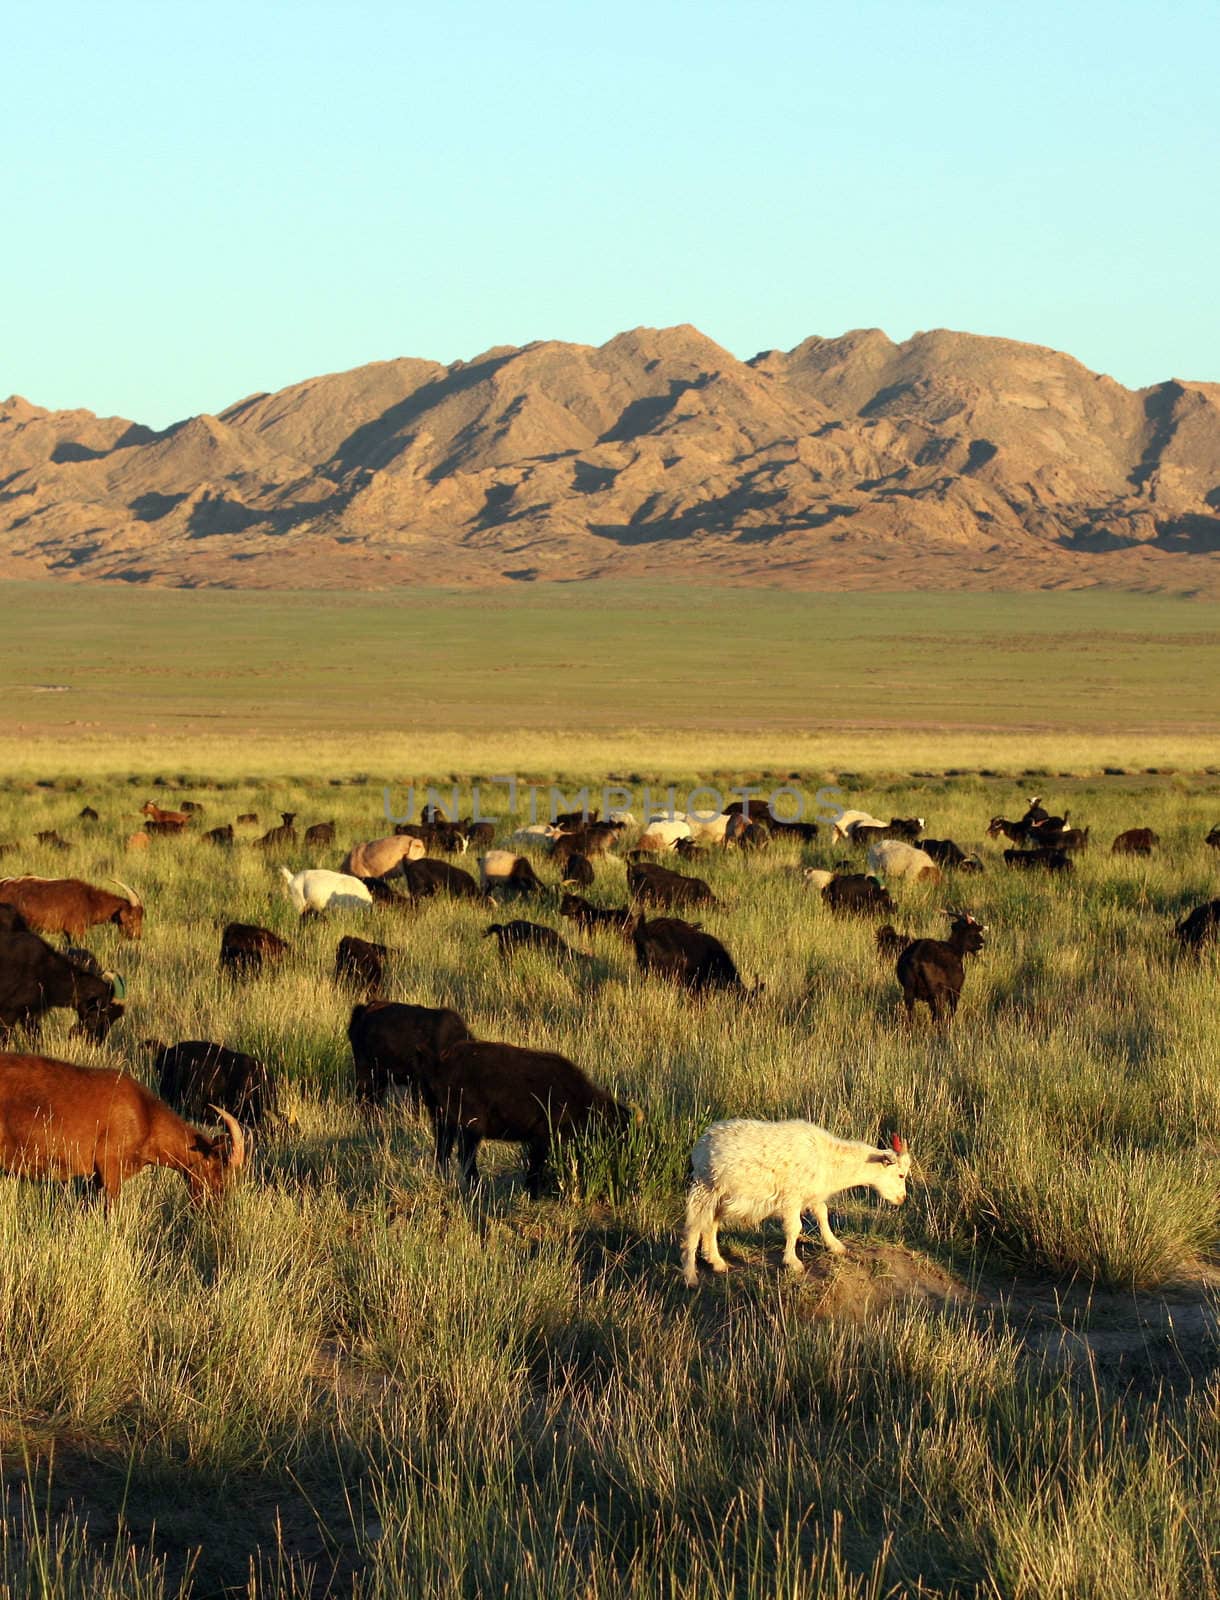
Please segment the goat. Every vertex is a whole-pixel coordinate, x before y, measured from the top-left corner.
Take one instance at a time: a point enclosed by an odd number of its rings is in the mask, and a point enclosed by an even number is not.
[[[258,1128],[276,1109],[275,1084],[267,1067],[257,1058],[210,1041],[189,1040],[166,1046],[155,1040],[145,1040],[143,1045],[153,1053],[160,1098],[190,1120],[202,1119],[209,1109],[228,1112],[240,1123]]]
[[[296,813],[281,812],[281,824],[269,830],[255,842],[256,846],[268,850],[281,849],[296,845],[297,837],[294,825]]]
[[[335,982],[350,985],[371,995],[381,989],[384,979],[384,967],[390,952],[384,944],[366,940],[346,934],[341,938],[337,947],[334,976]]]
[[[335,836],[336,826],[335,821],[331,820],[312,824],[306,829],[303,842],[306,848],[316,848],[333,844]]]
[[[91,1069],[52,1058],[30,1055],[0,1055],[0,1168],[32,1178],[87,1178],[108,1209],[127,1179],[148,1165],[166,1166],[181,1173],[196,1204],[221,1196],[231,1176],[244,1165],[246,1146],[241,1127],[228,1111],[219,1113],[228,1133],[208,1135],[187,1123],[142,1084],[114,1069]]]
[[[1002,854],[1006,866],[1023,869],[1052,871],[1057,872],[1074,870],[1070,856],[1063,849],[1043,847],[1024,849],[1006,849]]]
[[[544,950],[560,959],[588,961],[591,957],[588,953],[577,951],[566,943],[558,933],[548,927],[525,920],[517,919],[505,924],[490,924],[484,932],[484,937],[496,937],[501,955],[508,955],[525,946]]]
[[[531,1197],[537,1198],[554,1143],[600,1125],[619,1132],[643,1118],[638,1108],[624,1105],[591,1083],[578,1066],[559,1054],[532,1050],[503,1043],[467,1041],[445,1051],[436,1068],[421,1074],[421,1091],[433,1119],[438,1167],[446,1170],[456,1142],[463,1184],[478,1182],[477,1152],[484,1138],[519,1143],[526,1146],[526,1183]]]
[[[1150,856],[1160,844],[1159,834],[1149,828],[1133,828],[1120,833],[1114,840],[1111,847],[1111,853]]]
[[[679,982],[696,995],[714,989],[734,992],[749,1000],[763,993],[764,984],[756,983],[752,989],[743,983],[732,959],[723,944],[698,926],[676,918],[655,918],[648,922],[642,915],[636,921],[632,934],[638,969],[642,972],[654,972]]]
[[[1194,908],[1182,922],[1177,925],[1174,931],[1184,950],[1189,949],[1200,955],[1204,945],[1220,936],[1220,897]]]
[[[783,1263],[795,1274],[805,1271],[796,1251],[804,1212],[812,1212],[827,1250],[836,1255],[846,1254],[846,1247],[829,1228],[828,1201],[845,1190],[868,1186],[893,1205],[903,1205],[911,1161],[906,1142],[894,1134],[889,1150],[839,1138],[812,1122],[735,1119],[711,1125],[695,1144],[690,1160],[691,1177],[682,1242],[683,1279],[689,1288],[697,1285],[697,1253],[701,1243],[704,1256],[715,1273],[726,1273],[729,1267],[719,1252],[717,1234],[724,1221],[756,1225],[774,1216],[782,1220],[785,1232]]]
[[[423,1076],[436,1068],[444,1052],[472,1036],[464,1020],[456,1011],[378,1000],[354,1006],[347,1031],[353,1058],[357,1098],[364,1104],[382,1104],[391,1082],[407,1090],[413,1101],[419,1103]]]
[[[979,952],[984,946],[985,925],[980,924],[968,913],[954,913],[951,931],[948,940],[916,939],[897,956],[896,975],[901,986],[908,1021],[913,1020],[916,1003],[921,1001],[928,1005],[933,1021],[940,1023],[945,1007],[950,1021],[956,1011],[964,981],[964,956]]]
[[[635,863],[627,867],[627,882],[629,891],[634,901],[670,907],[693,905],[714,905],[718,903],[710,888],[703,880],[678,873],[651,863]]]
[[[301,916],[321,914],[332,908],[341,910],[366,909],[372,904],[372,894],[360,878],[324,869],[309,869],[293,874],[288,866],[281,866],[280,871],[295,909]]]
[[[287,942],[266,928],[234,922],[226,925],[222,932],[219,962],[221,972],[234,977],[259,974],[265,962],[278,963],[290,948]]]
[[[560,914],[588,930],[602,927],[629,935],[635,923],[635,917],[630,908],[597,908],[581,897],[570,893],[565,893],[560,904]]]

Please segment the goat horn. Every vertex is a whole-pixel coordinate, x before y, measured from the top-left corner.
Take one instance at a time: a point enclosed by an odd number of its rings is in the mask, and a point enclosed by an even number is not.
[[[110,880],[115,882],[124,890],[128,897],[130,904],[134,906],[142,906],[142,901],[134,889],[116,877],[112,876]]]
[[[214,1104],[209,1107],[215,1111],[225,1125],[230,1135],[232,1147],[228,1162],[229,1168],[238,1169],[244,1165],[246,1158],[246,1140],[242,1129],[236,1118],[220,1107]]]

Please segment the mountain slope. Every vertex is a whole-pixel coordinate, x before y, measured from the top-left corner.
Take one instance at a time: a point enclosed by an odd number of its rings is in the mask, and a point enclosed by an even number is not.
[[[1136,393],[1051,349],[939,330],[896,344],[875,328],[738,360],[692,326],[624,332],[598,348],[547,341],[490,350],[468,362],[386,361],[249,398],[160,432],[82,411],[48,412],[15,397],[0,406],[0,576],[69,575],[186,585],[374,587],[402,583],[474,583],[654,574],[829,588],[1016,588],[1104,585],[1220,594],[1220,385],[1170,381]]]

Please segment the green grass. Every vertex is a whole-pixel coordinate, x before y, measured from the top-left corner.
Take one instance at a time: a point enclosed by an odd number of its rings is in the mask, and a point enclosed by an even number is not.
[[[1021,595],[795,594],[768,590],[601,583],[471,593],[413,590],[383,594],[188,592],[61,584],[0,585],[6,614],[0,656],[6,719],[32,727],[168,735],[241,730],[264,737],[302,728],[359,733],[482,733],[505,729],[591,733],[615,728],[740,734],[759,729],[795,734],[862,727],[918,731],[1215,734],[1220,728],[1214,685],[1220,678],[1220,630],[1212,607],[1184,600],[1093,592]]]
[[[87,793],[103,819],[89,830],[70,773],[61,787],[0,789],[0,836],[20,844],[3,869],[122,877],[140,886],[150,910],[139,945],[99,930],[87,942],[128,977],[129,1013],[102,1049],[81,1046],[58,1016],[43,1031],[47,1051],[148,1075],[141,1039],[211,1037],[263,1055],[281,1071],[290,1124],[260,1140],[250,1176],[215,1218],[192,1212],[181,1180],[162,1172],[133,1179],[110,1221],[63,1189],[0,1178],[0,1462],[8,1492],[0,1544],[0,1594],[52,1596],[272,1595],[751,1596],[1215,1596],[1220,1430],[1208,1283],[1219,1232],[1220,1069],[1214,1047],[1217,964],[1176,961],[1169,929],[1186,907],[1215,894],[1219,859],[1200,842],[1220,814],[1220,786],[1203,779],[1076,780],[1070,803],[1096,839],[1070,883],[1007,874],[981,833],[992,810],[1017,808],[1017,783],[904,778],[852,793],[882,814],[924,814],[933,832],[985,850],[984,876],[898,892],[898,926],[931,933],[944,906],[967,901],[992,930],[951,1031],[904,1026],[892,969],[875,959],[871,925],[832,921],[797,870],[835,853],[777,845],[755,859],[713,853],[700,867],[723,903],[702,917],[767,993],[755,1006],[690,998],[637,972],[620,940],[597,934],[592,966],[568,973],[536,955],[500,961],[479,905],[434,903],[409,916],[295,925],[272,864],[246,845],[222,855],[191,839],[126,850],[145,788],[94,779]],[[432,1171],[427,1130],[400,1106],[369,1122],[354,1108],[345,1027],[351,999],[330,982],[336,939],[350,928],[393,946],[390,996],[458,1008],[478,1035],[560,1049],[648,1116],[623,1153],[599,1150],[536,1205],[522,1195],[514,1152],[489,1147],[486,1190],[469,1200]],[[805,1115],[860,1138],[901,1126],[917,1161],[910,1202],[899,1212],[853,1195],[839,1205],[849,1263],[795,1283],[778,1272],[778,1231],[725,1231],[730,1277],[683,1289],[675,1243],[688,1150],[707,1121],[730,1114]],[[337,819],[340,847],[384,831],[378,786],[299,779],[191,790],[212,825],[247,809]],[[292,937],[294,955],[276,975],[235,989],[215,972],[220,924],[256,920]],[[888,1309],[853,1314],[853,1271],[954,1277],[964,1296],[952,1306],[897,1294]],[[1057,1327],[1129,1330],[1124,1360],[1092,1355],[1083,1339],[1055,1361],[1029,1333]],[[1156,827],[1165,847],[1151,862],[1109,856],[1108,839],[1135,822]],[[1164,1295],[1200,1323],[1180,1339],[1137,1322]],[[622,903],[622,867],[602,865],[594,898]],[[48,826],[76,841],[67,857],[29,845]],[[560,926],[553,891],[520,913]]]

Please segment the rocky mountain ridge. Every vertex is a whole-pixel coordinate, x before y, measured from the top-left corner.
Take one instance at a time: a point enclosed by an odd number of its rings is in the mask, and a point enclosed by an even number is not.
[[[691,326],[626,332],[597,347],[548,342],[492,349],[468,362],[385,361],[245,398],[215,416],[199,415],[161,431],[83,411],[47,411],[16,397],[0,404],[0,575],[239,587],[353,587],[655,576],[831,589],[1113,587],[1220,594],[1220,385],[1173,380],[1134,392],[1049,348],[938,330],[896,343],[874,328],[739,360]]]

